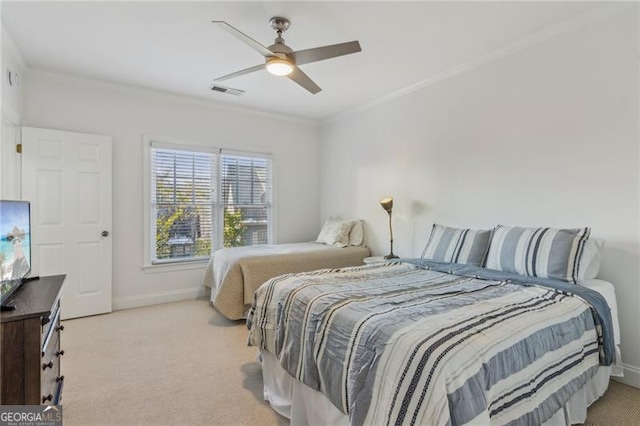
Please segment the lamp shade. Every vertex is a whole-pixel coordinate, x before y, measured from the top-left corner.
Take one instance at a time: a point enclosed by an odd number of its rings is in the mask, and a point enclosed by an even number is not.
[[[382,206],[389,214],[392,210],[393,204],[393,198],[391,197],[387,197],[380,200],[381,207]]]

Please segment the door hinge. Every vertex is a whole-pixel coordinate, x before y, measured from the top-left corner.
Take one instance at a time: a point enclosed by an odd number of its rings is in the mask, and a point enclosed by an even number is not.
[[[18,153],[22,153],[22,145],[23,144],[19,143],[17,144],[16,145],[16,152]]]

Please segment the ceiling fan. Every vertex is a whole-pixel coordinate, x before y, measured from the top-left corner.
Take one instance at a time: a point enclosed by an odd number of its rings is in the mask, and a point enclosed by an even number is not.
[[[265,57],[265,64],[258,65],[217,78],[215,81],[222,81],[261,70],[265,68],[273,75],[286,76],[313,94],[319,93],[322,89],[298,67],[302,65],[362,51],[358,41],[354,41],[303,50],[294,51],[286,45],[282,35],[290,26],[290,21],[282,17],[274,17],[269,20],[270,26],[276,31],[277,36],[273,45],[266,47],[227,23],[223,21],[212,21],[261,54]]]

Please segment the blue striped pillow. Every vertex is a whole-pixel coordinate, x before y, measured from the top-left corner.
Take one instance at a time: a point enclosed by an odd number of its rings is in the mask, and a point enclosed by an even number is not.
[[[486,255],[492,230],[478,230],[453,228],[440,225],[434,224],[427,244],[422,254],[422,258],[442,262],[457,263],[481,266]]]
[[[513,272],[523,275],[545,278],[551,278],[576,283],[579,277],[580,258],[585,244],[590,234],[590,228],[566,229],[508,227],[499,225],[494,229],[486,262],[486,268],[509,272]]]

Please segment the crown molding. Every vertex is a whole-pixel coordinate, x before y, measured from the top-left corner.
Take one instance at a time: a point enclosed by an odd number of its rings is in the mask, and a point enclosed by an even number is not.
[[[220,111],[231,112],[249,116],[281,121],[315,127],[320,126],[320,121],[316,120],[282,114],[251,108],[228,104],[219,101],[197,98],[159,90],[95,79],[33,68],[28,68],[26,72],[28,79],[31,75],[51,80],[93,87],[100,89],[106,89],[132,95],[145,97],[188,106],[197,107]]]
[[[635,2],[614,2],[591,10],[575,17],[567,19],[508,45],[470,61],[461,63],[427,78],[419,82],[401,89],[379,98],[322,120],[322,125],[327,124],[345,119],[438,83],[488,64],[513,55],[539,44],[577,30],[590,24],[594,23],[631,8],[635,6]]]
[[[14,61],[13,65],[17,67],[19,71],[23,71],[28,69],[28,65],[23,55],[12,36],[6,28],[4,24],[0,20],[0,30],[3,50],[7,49],[9,52],[8,56]],[[7,65],[4,63],[3,67]]]

